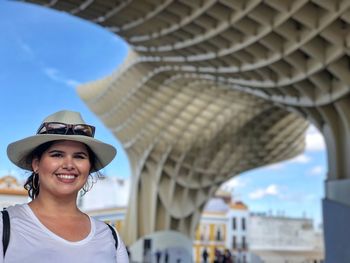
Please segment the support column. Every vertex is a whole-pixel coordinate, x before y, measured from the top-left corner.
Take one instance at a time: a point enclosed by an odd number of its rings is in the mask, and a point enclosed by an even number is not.
[[[329,180],[325,182],[326,197],[323,201],[323,215],[324,229],[325,251],[325,263],[350,263],[350,179],[340,179],[338,180]]]

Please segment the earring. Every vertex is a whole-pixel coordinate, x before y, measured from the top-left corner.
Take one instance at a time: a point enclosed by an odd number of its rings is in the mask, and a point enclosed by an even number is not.
[[[37,190],[38,186],[36,184],[36,180],[39,180],[35,178],[38,177],[38,174],[35,170],[33,173],[32,182],[32,186],[34,190]]]
[[[92,174],[90,173],[86,182],[82,188],[81,191],[81,197],[87,193],[89,191],[90,191],[94,183],[94,179]]]

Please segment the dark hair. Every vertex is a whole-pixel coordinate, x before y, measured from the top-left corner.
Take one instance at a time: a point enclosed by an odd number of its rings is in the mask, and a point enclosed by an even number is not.
[[[39,175],[37,174],[33,171],[29,177],[27,179],[24,185],[24,187],[28,192],[29,197],[33,199],[34,199],[39,195],[40,189],[40,184]],[[28,155],[25,161],[30,164],[34,158],[38,158],[40,160],[44,152],[54,144],[57,140],[55,141],[50,141],[42,144],[35,148],[30,155]],[[96,170],[95,169],[95,165],[98,160],[96,156],[92,150],[86,144],[86,147],[88,151],[89,160],[91,165],[90,172],[90,176],[92,171]],[[82,195],[83,195],[90,190],[94,182],[93,180],[91,183],[87,181],[83,188],[82,189]],[[101,176],[99,172],[98,171],[94,173],[96,173],[98,178]]]

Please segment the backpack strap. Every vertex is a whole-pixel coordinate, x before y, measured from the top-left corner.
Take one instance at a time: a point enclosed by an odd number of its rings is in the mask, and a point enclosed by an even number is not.
[[[115,241],[115,246],[117,250],[118,248],[118,238],[115,230],[110,224],[106,223],[107,225],[110,229],[112,233],[113,237]]]
[[[3,210],[2,212],[1,210],[3,222],[3,234],[2,238],[3,246],[3,256],[4,258],[9,244],[10,238],[10,221],[9,214],[7,210]]]

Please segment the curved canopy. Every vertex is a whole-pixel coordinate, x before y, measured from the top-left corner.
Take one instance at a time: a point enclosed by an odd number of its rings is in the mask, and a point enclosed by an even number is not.
[[[140,237],[158,230],[177,230],[189,236],[193,235],[202,208],[221,183],[245,170],[290,158],[303,151],[306,122],[302,117],[309,119],[325,134],[328,148],[333,156],[329,161],[331,176],[350,175],[350,168],[344,157],[350,153],[349,86],[350,1],[266,0],[206,0],[202,1],[168,0],[121,1],[91,0],[80,1],[58,0],[51,1],[38,0],[30,1],[67,12],[100,25],[124,38],[131,45],[127,60],[115,73],[101,80],[81,86],[78,91],[80,96],[122,143],[130,157],[134,179],[132,194],[127,220],[127,243],[133,242]]]

